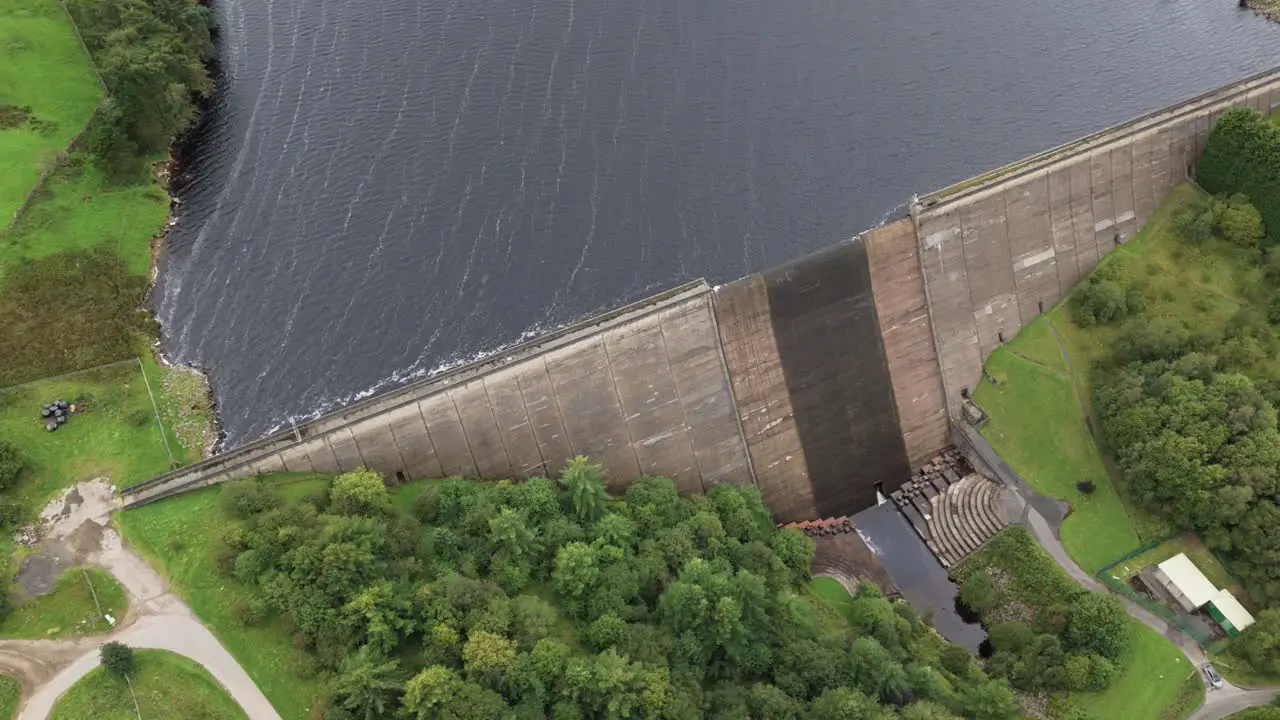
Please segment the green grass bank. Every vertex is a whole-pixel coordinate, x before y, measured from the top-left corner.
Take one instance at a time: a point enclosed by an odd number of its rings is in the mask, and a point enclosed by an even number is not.
[[[173,653],[157,650],[135,650],[135,670],[131,678],[132,692],[125,680],[113,676],[100,666],[89,673],[59,699],[50,716],[50,720],[135,720],[139,717],[172,720],[244,720],[246,716],[237,704],[206,670],[194,661]],[[136,694],[136,709],[133,698]]]
[[[992,418],[981,431],[1005,460],[1037,490],[1072,504],[1072,512],[1060,529],[1065,548],[1082,567],[1093,573],[1146,544],[1169,535],[1175,528],[1129,501],[1122,477],[1089,429],[1099,427],[1091,412],[1095,364],[1109,353],[1119,331],[1115,326],[1080,327],[1073,319],[1068,297],[988,358],[986,368],[999,384],[983,380],[973,396]],[[1192,318],[1194,323],[1215,326],[1226,324],[1242,305],[1238,259],[1187,248],[1174,234],[1172,214],[1183,204],[1203,195],[1191,185],[1178,186],[1136,237],[1110,253],[1102,262],[1125,264],[1127,272],[1144,278],[1145,314],[1154,317]],[[1093,494],[1080,493],[1075,486],[1086,479],[1097,486]],[[1061,361],[1054,362],[1055,345]]]
[[[0,78],[0,170],[0,227],[6,226],[42,173],[54,165],[57,157],[84,125],[102,98],[95,74],[57,0],[0,0],[0,61],[6,70]]]

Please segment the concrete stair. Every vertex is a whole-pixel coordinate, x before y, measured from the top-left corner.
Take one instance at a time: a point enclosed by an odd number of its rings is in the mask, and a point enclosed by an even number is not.
[[[930,511],[923,528],[917,526],[917,530],[943,566],[950,569],[980,547],[1005,526],[999,508],[1003,487],[977,474],[969,474],[930,501]]]

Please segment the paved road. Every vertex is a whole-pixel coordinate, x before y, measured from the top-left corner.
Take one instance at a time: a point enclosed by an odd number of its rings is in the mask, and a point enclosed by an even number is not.
[[[79,560],[107,569],[117,578],[128,594],[131,608],[118,629],[109,635],[66,641],[34,640],[0,640],[0,670],[15,676],[23,685],[25,700],[17,720],[46,720],[58,698],[99,663],[98,647],[109,641],[118,641],[137,648],[166,650],[181,654],[201,664],[239,704],[250,720],[281,720],[279,715],[240,665],[180,599],[168,592],[164,579],[122,542],[120,536],[110,524],[110,514],[114,507],[114,491],[106,481],[92,481],[76,486],[76,500],[50,514],[49,538],[101,534],[95,548],[87,550]]]
[[[1276,689],[1248,690],[1227,684],[1221,689],[1207,691],[1206,702],[1186,720],[1221,720],[1235,713],[1254,707],[1268,705],[1280,692]]]
[[[1083,587],[1100,592],[1111,591],[1077,565],[1060,542],[1059,529],[1066,512],[1060,502],[1039,494],[1005,463],[976,429],[966,426],[956,426],[955,431],[994,476],[1025,502],[1020,524],[1025,526],[1060,567]],[[1218,720],[1245,709],[1269,704],[1280,692],[1280,688],[1246,689],[1225,682],[1223,688],[1215,690],[1206,685],[1205,703],[1187,720]],[[1124,596],[1115,595],[1125,606],[1128,614],[1173,642],[1197,669],[1208,660],[1202,647],[1189,635]],[[1053,520],[1045,519],[1048,513]]]

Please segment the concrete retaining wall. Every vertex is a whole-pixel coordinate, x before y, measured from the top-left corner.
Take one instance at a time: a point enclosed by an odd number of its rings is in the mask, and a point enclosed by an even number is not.
[[[1216,117],[1231,107],[1249,106],[1265,112],[1280,105],[1280,71],[1270,71],[924,197],[911,207],[949,412],[957,418],[961,391],[978,383],[983,362],[996,347],[1015,336],[1021,327],[1063,297],[1105,254],[1133,236],[1176,184],[1193,176],[1195,163]]]

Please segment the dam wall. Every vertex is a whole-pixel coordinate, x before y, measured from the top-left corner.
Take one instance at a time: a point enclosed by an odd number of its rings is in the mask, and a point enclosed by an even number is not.
[[[1176,184],[1194,177],[1195,164],[1216,118],[1231,107],[1248,106],[1266,113],[1280,105],[1280,71],[1272,70],[920,198],[911,207],[937,351],[950,415],[958,418],[962,389],[977,387],[983,363],[990,353],[1043,311],[1052,307],[1110,251],[1133,237]]]
[[[586,455],[606,468],[614,492],[641,475],[672,476],[682,492],[702,492],[717,482],[754,483],[780,523],[855,514],[896,489],[949,442],[951,423],[959,417],[963,390],[976,386],[987,356],[1059,300],[1111,250],[1133,237],[1175,185],[1190,178],[1213,121],[1230,107],[1249,106],[1265,112],[1280,107],[1280,70],[1265,73],[916,199],[905,216],[816,254],[714,288],[699,280],[507,349],[486,359],[357,403],[337,412],[124,489],[124,503],[131,506],[234,478],[284,471],[343,472],[366,466],[393,480],[446,476],[496,479],[554,475],[575,455]]]
[[[618,491],[630,479],[658,473],[674,478],[683,492],[699,492],[719,481],[746,483],[753,481],[718,336],[710,288],[701,280],[589,320],[490,358],[355,404],[338,412],[125,489],[125,503],[137,504],[233,478],[285,471],[345,472],[364,466],[396,479],[455,476],[496,479],[556,474],[574,455],[583,454],[604,466]]]

